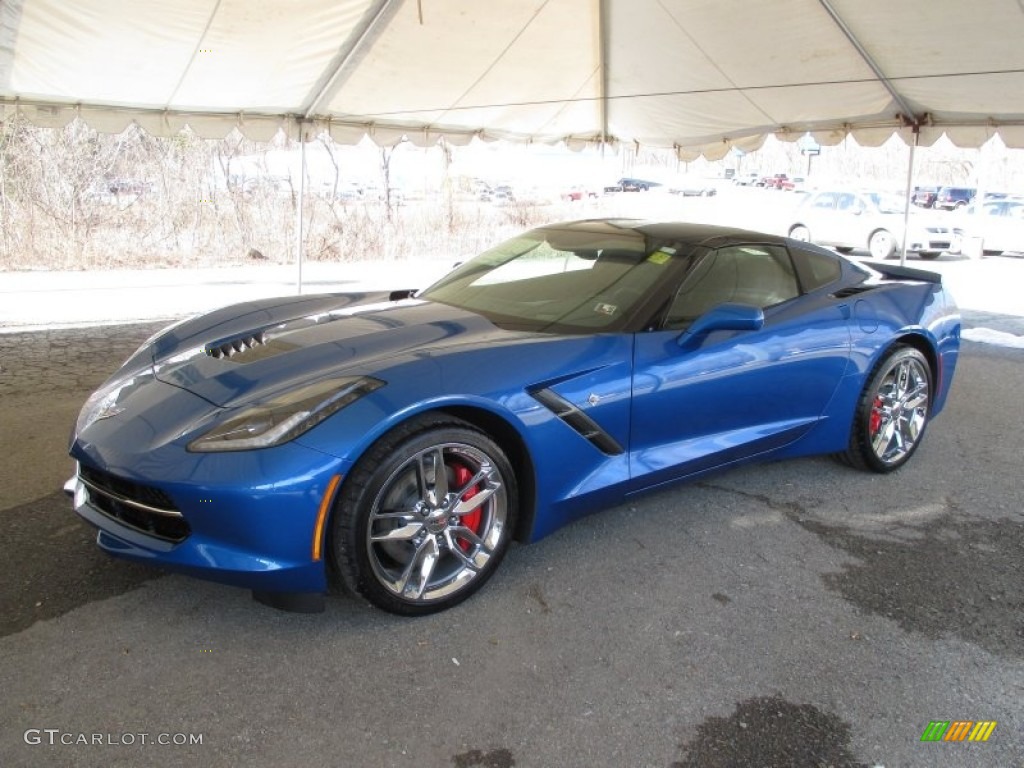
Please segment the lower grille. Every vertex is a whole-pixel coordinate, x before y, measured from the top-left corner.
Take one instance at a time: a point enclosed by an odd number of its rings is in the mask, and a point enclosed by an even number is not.
[[[95,508],[126,526],[148,535],[167,541],[177,543],[188,537],[191,532],[190,527],[167,494],[161,490],[143,485],[90,467],[80,466],[79,477],[88,489],[90,500]]]

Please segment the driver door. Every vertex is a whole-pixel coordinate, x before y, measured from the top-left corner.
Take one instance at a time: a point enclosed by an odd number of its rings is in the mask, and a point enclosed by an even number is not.
[[[784,446],[805,434],[820,417],[846,370],[851,341],[842,307],[820,290],[813,296],[802,296],[789,251],[780,245],[730,245],[704,254],[683,279],[660,330],[636,335],[630,446],[631,488],[638,490]],[[717,330],[695,337],[684,332],[705,312],[724,303],[748,304],[764,309],[764,324],[760,329],[743,331]]]

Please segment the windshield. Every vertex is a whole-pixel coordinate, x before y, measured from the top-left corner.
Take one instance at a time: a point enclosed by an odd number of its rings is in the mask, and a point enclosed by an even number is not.
[[[670,290],[668,276],[685,267],[688,257],[679,243],[645,237],[641,232],[597,221],[535,229],[498,245],[464,264],[418,296],[481,314],[499,326],[507,329],[569,333],[622,330],[659,289]]]

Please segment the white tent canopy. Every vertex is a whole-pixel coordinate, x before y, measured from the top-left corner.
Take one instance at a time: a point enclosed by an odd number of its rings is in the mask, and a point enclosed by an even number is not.
[[[997,131],[1008,146],[1024,147],[1024,7],[1021,0],[488,0],[78,0],[5,0],[0,6],[0,119],[19,112],[37,124],[60,126],[79,116],[100,131],[119,132],[133,120],[155,135],[172,135],[187,124],[201,136],[220,137],[236,126],[251,139],[269,139],[281,128],[296,136],[301,125],[328,131],[336,141],[353,144],[366,135],[385,145],[403,138],[426,145],[443,136],[458,144],[474,137],[579,144],[601,141],[676,148],[681,157],[721,157],[733,146],[755,149],[769,133],[791,140],[810,130],[821,143],[834,144],[851,132],[861,144],[879,145],[895,131],[929,145],[944,132],[960,146],[980,146]]]

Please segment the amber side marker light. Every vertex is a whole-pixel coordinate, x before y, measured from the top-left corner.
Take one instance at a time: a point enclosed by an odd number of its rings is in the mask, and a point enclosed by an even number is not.
[[[312,543],[312,557],[313,561],[317,561],[321,560],[322,554],[323,534],[326,521],[336,489],[342,478],[342,475],[336,475],[331,478],[320,505],[315,525]]]

